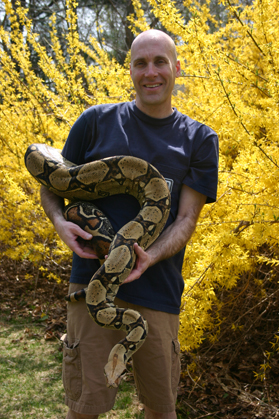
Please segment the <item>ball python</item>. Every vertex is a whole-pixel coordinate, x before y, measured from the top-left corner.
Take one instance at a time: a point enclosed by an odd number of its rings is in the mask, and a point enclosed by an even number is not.
[[[65,218],[76,223],[93,235],[92,244],[102,264],[92,277],[87,289],[67,297],[68,301],[74,301],[85,295],[87,308],[91,317],[98,325],[107,328],[124,330],[127,334],[125,338],[113,347],[104,370],[108,387],[117,387],[126,369],[126,364],[129,359],[143,344],[147,335],[147,322],[136,310],[120,308],[113,303],[119,287],[128,276],[133,268],[135,261],[134,243],[138,243],[143,249],[147,249],[156,239],[161,232],[167,220],[170,209],[170,192],[164,178],[155,167],[141,159],[130,156],[116,156],[78,165],[71,163],[61,155],[61,151],[44,144],[34,144],[28,147],[25,156],[25,165],[32,176],[39,182],[60,197],[68,199],[72,202],[65,208]],[[125,225],[115,234],[106,217],[89,201],[116,194],[130,194],[138,200],[141,208],[136,217]]]

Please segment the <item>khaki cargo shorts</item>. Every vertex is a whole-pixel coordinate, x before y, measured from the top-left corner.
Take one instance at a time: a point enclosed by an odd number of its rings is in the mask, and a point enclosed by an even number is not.
[[[96,415],[107,412],[113,408],[117,389],[107,388],[104,375],[104,367],[107,362],[108,356],[112,348],[125,334],[121,331],[117,331],[101,328],[90,317],[84,300],[74,303],[68,303],[68,322],[67,337],[64,341],[63,356],[63,382],[66,394],[65,401],[69,408],[78,413]],[[171,412],[175,410],[177,391],[180,375],[180,349],[178,340],[179,316],[142,307],[116,299],[115,303],[120,307],[132,308],[139,311],[148,322],[148,335],[146,341],[133,357],[133,369],[139,400],[152,410],[159,412]],[[70,293],[87,286],[80,284],[70,284]]]

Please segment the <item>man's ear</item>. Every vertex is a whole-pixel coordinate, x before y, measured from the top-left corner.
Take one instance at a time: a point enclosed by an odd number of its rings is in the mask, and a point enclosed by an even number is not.
[[[180,62],[181,61],[177,60],[176,67],[176,77],[179,77],[181,74],[181,69]]]
[[[175,66],[176,70],[176,72],[175,77],[179,77],[181,75],[181,71],[180,62],[178,59]]]

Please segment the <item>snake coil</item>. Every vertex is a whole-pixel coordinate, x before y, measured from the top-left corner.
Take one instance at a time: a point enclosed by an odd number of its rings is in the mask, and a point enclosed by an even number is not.
[[[106,328],[126,330],[127,336],[114,346],[111,351],[105,369],[105,374],[108,387],[117,387],[126,368],[126,364],[129,359],[140,347],[144,342],[147,335],[148,324],[136,310],[120,308],[114,305],[114,299],[120,285],[127,277],[133,268],[135,262],[134,243],[138,243],[143,249],[147,249],[156,239],[161,232],[167,220],[170,209],[170,195],[168,187],[162,175],[150,164],[141,159],[130,156],[118,156],[107,158],[77,166],[64,158],[59,150],[44,144],[34,144],[28,147],[25,156],[25,165],[32,176],[39,182],[60,197],[68,199],[72,202],[65,209],[65,219],[76,223],[93,235],[92,244],[102,264],[98,271],[92,277],[87,289],[67,297],[68,301],[74,301],[85,295],[89,315],[99,325]],[[125,225],[115,234],[106,217],[90,201],[114,194],[130,194],[138,200],[141,208],[137,216]]]

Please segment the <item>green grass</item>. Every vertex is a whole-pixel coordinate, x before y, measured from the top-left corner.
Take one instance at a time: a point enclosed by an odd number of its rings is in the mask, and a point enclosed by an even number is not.
[[[60,349],[61,345],[58,340],[45,340],[42,325],[34,323],[29,320],[1,320],[0,326],[0,419],[12,419],[16,418],[25,419],[65,419],[67,408],[64,404],[64,391],[61,378],[62,368],[62,353]],[[100,415],[100,418],[130,419],[143,419],[144,415],[135,393],[134,384],[123,381],[120,386],[119,392],[113,410],[109,413]]]

